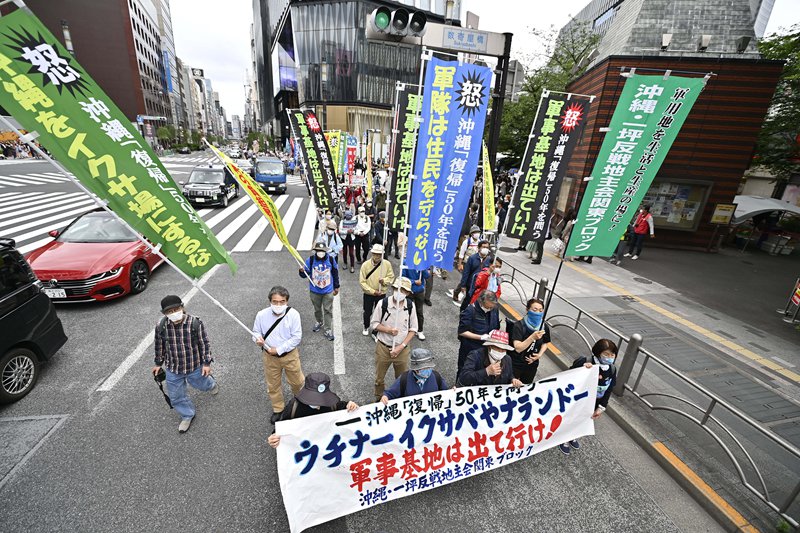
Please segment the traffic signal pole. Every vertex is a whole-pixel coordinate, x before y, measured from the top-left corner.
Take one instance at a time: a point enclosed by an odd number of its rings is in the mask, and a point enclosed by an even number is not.
[[[498,66],[500,73],[496,78],[495,88],[492,101],[491,122],[489,141],[487,144],[487,149],[490,163],[493,171],[496,164],[496,155],[499,142],[499,137],[501,126],[501,120],[503,111],[508,73],[508,68],[510,60],[511,45],[513,33],[503,33],[505,41],[503,55],[499,57]]]

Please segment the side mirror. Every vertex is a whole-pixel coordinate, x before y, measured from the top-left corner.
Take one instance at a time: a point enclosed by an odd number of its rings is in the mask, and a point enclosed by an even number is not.
[[[54,238],[56,238],[58,237],[60,233],[59,230],[50,230],[52,231],[48,232],[48,235]]]

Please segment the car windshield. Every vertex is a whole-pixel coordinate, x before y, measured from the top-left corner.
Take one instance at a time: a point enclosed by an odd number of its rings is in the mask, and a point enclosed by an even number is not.
[[[90,213],[79,218],[72,224],[56,239],[61,242],[129,242],[137,240],[138,237],[120,222],[112,215],[104,212],[102,213]]]
[[[210,169],[194,169],[191,174],[188,181],[190,183],[219,184],[224,183],[224,174],[222,170]]]
[[[256,163],[256,171],[258,174],[275,175],[280,175],[284,174],[284,167],[281,162],[273,161],[261,161]]]
[[[240,168],[248,168],[252,167],[252,163],[249,161],[245,159],[238,159],[233,162]]]

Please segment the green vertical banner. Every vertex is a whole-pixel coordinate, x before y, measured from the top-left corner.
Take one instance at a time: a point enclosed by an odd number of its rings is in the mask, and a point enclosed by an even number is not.
[[[114,213],[154,244],[161,246],[161,252],[190,277],[198,278],[216,264],[227,263],[235,273],[235,263],[184,197],[151,148],[130,121],[36,17],[26,9],[20,9],[0,18],[0,103],[26,130],[39,132],[38,141],[89,190],[105,202]]]
[[[645,76],[632,74],[628,76],[599,153],[580,207],[565,255],[611,256],[660,167],[691,109],[704,87],[707,79],[672,76]]]

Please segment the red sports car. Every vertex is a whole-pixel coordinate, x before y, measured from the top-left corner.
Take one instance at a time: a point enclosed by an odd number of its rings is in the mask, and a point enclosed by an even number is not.
[[[61,231],[55,230],[49,233],[55,240],[31,252],[26,258],[43,286],[43,291],[55,302],[76,302],[109,300],[130,293],[140,293],[146,288],[152,271],[162,263],[163,259],[148,248],[125,226],[114,215],[102,210],[95,210],[79,217]]]

